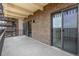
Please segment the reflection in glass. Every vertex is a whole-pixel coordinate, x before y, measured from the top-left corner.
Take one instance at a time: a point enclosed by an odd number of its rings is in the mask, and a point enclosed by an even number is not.
[[[63,19],[64,17],[63,22],[63,28],[64,30],[63,35],[64,45],[64,49],[70,52],[75,53],[76,53],[77,49],[76,51],[77,47],[77,9],[71,9],[73,10],[68,10],[63,13]]]
[[[54,15],[52,21],[53,19],[53,45],[60,48],[61,46],[61,33],[62,21],[62,14],[60,13],[58,13]]]

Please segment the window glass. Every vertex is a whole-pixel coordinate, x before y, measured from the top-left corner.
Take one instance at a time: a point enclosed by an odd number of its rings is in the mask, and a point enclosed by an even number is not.
[[[65,11],[64,10],[63,17],[63,27],[64,31],[63,34],[64,48],[66,50],[73,53],[77,53],[77,31],[78,33],[77,28],[77,9],[73,9]],[[65,13],[66,13],[66,14],[65,15]]]
[[[62,21],[62,14],[61,13],[57,13],[57,15],[56,13],[52,19],[53,21],[53,25],[52,23],[53,27],[53,45],[57,47],[61,48],[61,33]]]

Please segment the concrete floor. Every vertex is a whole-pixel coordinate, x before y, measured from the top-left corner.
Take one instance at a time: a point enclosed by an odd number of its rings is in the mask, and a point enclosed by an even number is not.
[[[2,56],[71,56],[74,54],[71,54],[60,49],[56,48],[52,46],[49,46],[45,44],[31,38],[24,36],[15,36],[17,37],[12,37],[6,38],[4,44],[2,54]]]

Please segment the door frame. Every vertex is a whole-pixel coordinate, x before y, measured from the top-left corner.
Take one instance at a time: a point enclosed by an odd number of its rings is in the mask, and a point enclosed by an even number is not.
[[[27,28],[28,26],[27,31],[28,29],[27,33],[28,31],[28,35],[26,36],[32,37],[32,24],[32,20],[28,20],[30,21],[27,21]],[[31,31],[30,32],[31,32],[31,36],[29,35],[29,23],[31,25],[30,29],[31,27]]]
[[[61,9],[54,11],[56,12],[51,13],[51,17],[50,15],[51,19],[50,21],[51,25],[50,23],[51,27],[50,25],[51,29],[50,27],[51,32],[50,30],[51,34],[50,32],[51,36],[50,39],[51,37],[51,46],[53,46],[53,33],[52,26],[53,28],[53,24],[52,20],[53,22],[52,17],[53,15],[60,12],[61,13],[65,12],[64,11],[72,9],[77,8],[78,11],[77,16],[77,31],[79,32],[79,28],[78,30],[79,26],[78,28],[79,24],[78,26],[79,19],[78,15],[79,16],[78,12],[79,14],[79,4],[74,4],[74,5],[66,7],[66,8]],[[65,50],[63,49],[64,47],[63,43],[64,45],[63,38],[63,31],[62,33],[63,29],[63,13],[62,16],[62,21],[61,34],[61,42],[62,48],[59,48]],[[79,34],[78,32],[77,35],[77,39],[78,37],[77,42],[77,54],[79,54],[79,46],[78,48],[79,44]],[[57,48],[58,48],[58,47],[57,46]]]
[[[28,35],[28,26],[27,21],[24,21],[23,24],[23,33],[24,35]]]

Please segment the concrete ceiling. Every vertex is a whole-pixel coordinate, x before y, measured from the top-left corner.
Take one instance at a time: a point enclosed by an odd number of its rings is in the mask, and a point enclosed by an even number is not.
[[[47,6],[47,3],[3,3],[3,9],[4,7],[3,11],[4,9],[4,15],[7,17],[20,18],[24,18],[30,16],[28,15],[33,15],[34,12],[38,10],[43,10],[43,8],[46,4]]]

